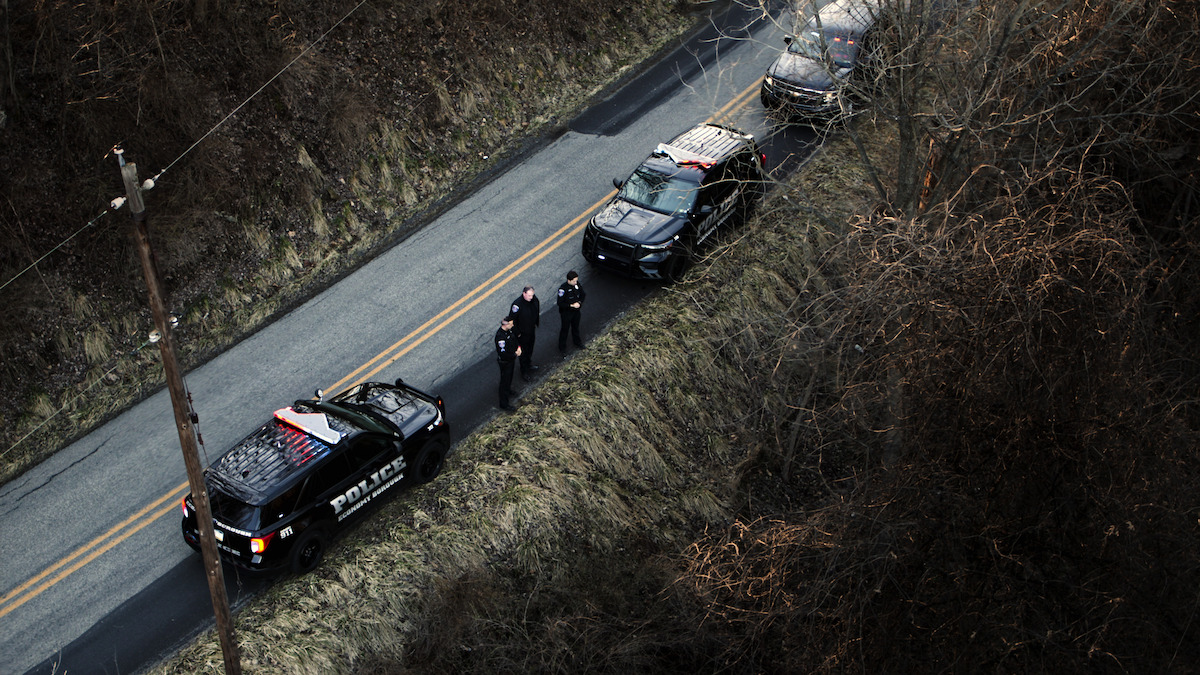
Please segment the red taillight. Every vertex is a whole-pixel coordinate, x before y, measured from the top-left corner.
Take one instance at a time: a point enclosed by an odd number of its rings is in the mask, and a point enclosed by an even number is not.
[[[250,544],[251,552],[256,554],[264,552],[275,536],[275,532],[272,532],[263,537],[252,538]]]
[[[189,514],[189,510],[186,496],[181,501],[181,505],[184,517],[187,517]]]

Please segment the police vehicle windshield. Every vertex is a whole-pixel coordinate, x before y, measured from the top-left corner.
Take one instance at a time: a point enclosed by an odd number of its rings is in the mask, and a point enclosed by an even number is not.
[[[641,167],[622,185],[618,197],[623,200],[648,209],[671,215],[686,215],[692,208],[695,202],[698,185],[684,176],[678,174],[672,175],[656,171],[647,167]]]

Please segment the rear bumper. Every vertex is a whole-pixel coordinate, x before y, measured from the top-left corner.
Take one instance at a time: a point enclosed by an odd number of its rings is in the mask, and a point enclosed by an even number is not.
[[[221,542],[217,542],[218,553],[223,561],[241,569],[253,572],[272,572],[280,570],[285,566],[286,556],[273,556],[266,558],[259,555],[247,556]],[[184,540],[194,551],[201,552],[198,530],[194,516],[182,518],[181,527]]]

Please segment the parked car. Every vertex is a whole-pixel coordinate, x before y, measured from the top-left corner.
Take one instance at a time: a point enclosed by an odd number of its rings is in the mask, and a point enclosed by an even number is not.
[[[855,102],[847,85],[864,70],[864,63],[872,60],[874,33],[882,12],[881,0],[836,0],[801,18],[796,34],[785,36],[786,50],[778,56],[768,69],[761,84],[760,99],[764,108],[788,118],[827,121],[852,113]]]
[[[267,571],[289,568],[300,574],[318,567],[331,538],[345,525],[365,513],[387,493],[430,481],[440,473],[449,444],[449,429],[442,400],[398,380],[393,384],[366,382],[326,400],[319,390],[316,399],[299,401],[274,413],[273,418],[215,460],[204,473],[218,548],[223,559],[244,569]],[[182,532],[187,544],[199,551],[199,530],[191,493],[183,499]]]
[[[618,192],[590,221],[583,236],[582,255],[593,265],[628,276],[647,278],[676,278],[694,261],[709,238],[728,223],[743,221],[766,191],[765,158],[752,135],[719,124],[700,124],[658,146],[627,179],[613,179]]]

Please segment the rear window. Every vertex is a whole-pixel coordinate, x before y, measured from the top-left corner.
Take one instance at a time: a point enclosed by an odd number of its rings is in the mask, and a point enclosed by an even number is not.
[[[228,526],[247,531],[254,531],[260,528],[260,508],[248,504],[243,501],[214,488],[209,493],[211,510],[215,519]]]

